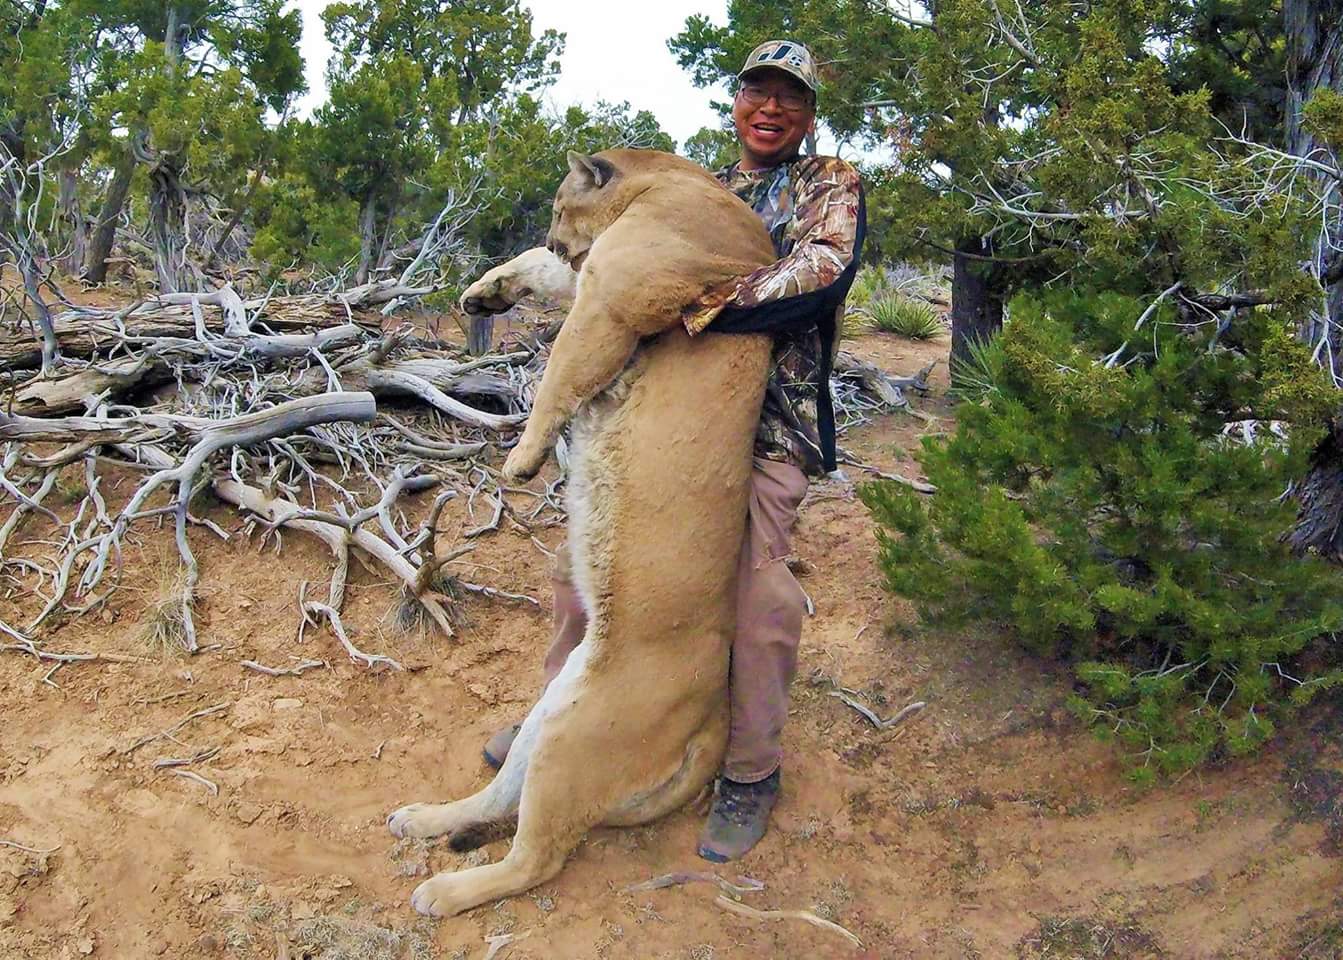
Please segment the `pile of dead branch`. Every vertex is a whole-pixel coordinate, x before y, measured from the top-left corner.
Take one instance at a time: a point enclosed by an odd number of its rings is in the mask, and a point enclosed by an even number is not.
[[[385,280],[339,294],[245,299],[228,286],[208,294],[172,294],[114,310],[75,306],[43,322],[11,323],[0,331],[0,498],[14,505],[0,520],[0,596],[40,598],[40,611],[23,623],[0,615],[0,648],[60,660],[36,639],[56,623],[104,605],[122,582],[121,557],[131,529],[151,519],[171,520],[183,573],[175,605],[181,643],[188,652],[201,649],[192,614],[200,571],[186,532],[194,523],[227,540],[229,535],[194,510],[205,492],[245,513],[262,542],[290,530],[319,538],[333,553],[333,574],[324,599],[299,598],[304,623],[324,620],[352,657],[370,665],[391,662],[364,654],[351,644],[340,616],[351,552],[401,583],[407,608],[448,636],[454,632],[454,606],[464,594],[532,600],[442,575],[442,566],[470,550],[472,537],[507,525],[529,537],[535,527],[562,523],[563,444],[560,477],[539,489],[509,488],[497,468],[525,418],[557,324],[511,340],[485,356],[473,357],[448,343],[391,328],[379,308],[423,293]],[[841,424],[861,423],[872,411],[906,406],[905,388],[925,389],[924,376],[900,380],[842,354],[835,383]],[[461,496],[486,519],[453,545],[436,544],[435,529],[444,503]],[[403,494],[438,491],[424,522],[410,525],[396,506]],[[133,477],[132,494],[118,510],[108,507],[109,472]],[[41,534],[17,549],[20,529],[42,523]],[[75,506],[61,515],[50,508],[57,498]],[[64,477],[67,496],[50,498]]]

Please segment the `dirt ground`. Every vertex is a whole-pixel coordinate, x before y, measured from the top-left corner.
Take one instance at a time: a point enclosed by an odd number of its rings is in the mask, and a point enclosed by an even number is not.
[[[207,514],[232,536],[227,544],[200,527],[190,534],[202,567],[201,642],[220,646],[190,659],[145,644],[153,600],[177,569],[169,532],[144,523],[111,606],[44,633],[49,648],[131,655],[134,662],[73,664],[57,670],[14,652],[0,657],[0,958],[484,958],[489,935],[514,934],[499,960],[810,958],[1317,958],[1342,956],[1343,758],[1338,711],[1326,704],[1257,759],[1224,765],[1144,793],[1128,784],[1116,756],[1065,712],[1067,673],[1021,654],[988,629],[952,636],[918,631],[910,610],[881,591],[871,524],[847,483],[815,485],[795,538],[816,615],[807,623],[786,743],[783,796],[768,838],[744,861],[716,872],[765,884],[742,900],[758,910],[807,910],[853,931],[865,947],[795,919],[763,920],[729,914],[704,882],[633,894],[624,888],[667,872],[709,870],[693,853],[701,816],[689,809],[646,828],[594,832],[552,885],[442,923],[417,918],[407,898],[424,875],[504,855],[505,841],[463,857],[431,843],[394,841],[382,820],[403,802],[464,796],[487,780],[479,746],[492,730],[523,715],[535,691],[548,631],[549,558],[524,535],[503,529],[453,569],[472,579],[541,598],[543,609],[472,598],[462,604],[471,621],[455,641],[400,630],[393,586],[353,567],[346,615],[358,645],[422,668],[409,673],[370,672],[348,660],[324,628],[297,640],[299,583],[322,583],[330,573],[324,548],[293,533],[261,553],[235,512],[218,505]],[[915,476],[919,435],[950,428],[944,365],[919,407],[935,420],[893,414],[849,432],[845,445],[884,469]],[[888,370],[909,374],[948,347],[866,334],[852,347]],[[928,708],[887,734],[828,693],[837,684],[857,690],[882,717],[918,699]],[[279,666],[299,657],[327,659],[331,667],[276,679],[241,668],[244,658]],[[0,616],[24,622],[35,603],[0,582]],[[219,789],[153,764],[218,748],[190,769]],[[41,554],[52,528],[34,519],[17,548]],[[456,501],[439,543],[475,523]],[[550,527],[535,536],[552,549],[563,532]],[[432,492],[407,503],[408,514],[426,511]]]

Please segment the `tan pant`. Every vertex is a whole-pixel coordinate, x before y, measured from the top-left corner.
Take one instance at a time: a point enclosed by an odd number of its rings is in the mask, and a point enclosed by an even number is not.
[[[738,570],[737,626],[731,652],[729,699],[731,714],[730,734],[723,772],[729,779],[744,783],[758,782],[773,773],[781,762],[781,734],[787,716],[790,685],[795,672],[805,606],[804,593],[786,564],[790,536],[808,481],[797,467],[756,457],[752,473],[747,528]],[[587,621],[578,595],[568,577],[566,564],[559,565],[554,580],[554,636],[543,665],[546,685],[557,675],[571,651],[581,643]]]

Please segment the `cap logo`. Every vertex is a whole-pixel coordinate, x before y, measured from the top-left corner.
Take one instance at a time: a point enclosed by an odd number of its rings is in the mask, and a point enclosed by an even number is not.
[[[764,66],[773,66],[792,74],[814,92],[817,87],[815,70],[810,53],[804,45],[794,41],[776,40],[762,43],[749,54],[742,73],[754,68]]]

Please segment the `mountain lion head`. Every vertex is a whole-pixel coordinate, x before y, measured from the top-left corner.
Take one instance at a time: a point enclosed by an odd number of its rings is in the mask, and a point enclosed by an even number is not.
[[[585,155],[570,151],[567,156],[570,171],[559,187],[554,201],[551,226],[546,239],[546,247],[576,270],[580,269],[593,242],[622,212],[630,199],[621,188],[624,177],[612,161],[601,154]]]

